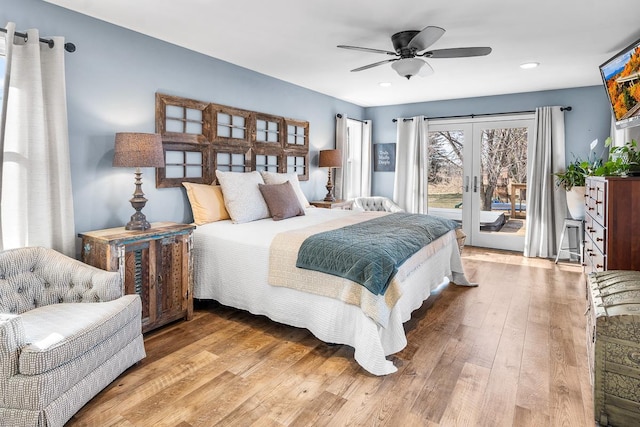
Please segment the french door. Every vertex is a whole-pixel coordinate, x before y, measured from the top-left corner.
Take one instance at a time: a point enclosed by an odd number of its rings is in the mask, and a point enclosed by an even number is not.
[[[477,246],[519,251],[523,251],[526,220],[527,171],[527,146],[533,135],[533,114],[495,118],[491,117],[460,120],[429,121],[429,143],[428,210],[430,214],[444,216],[462,223],[463,230],[467,235],[467,244]]]

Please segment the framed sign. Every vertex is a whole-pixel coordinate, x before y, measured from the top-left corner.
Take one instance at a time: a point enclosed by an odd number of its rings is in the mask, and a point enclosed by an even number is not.
[[[395,172],[396,151],[395,153],[396,143],[386,143],[384,144],[374,144],[374,171],[379,172]]]

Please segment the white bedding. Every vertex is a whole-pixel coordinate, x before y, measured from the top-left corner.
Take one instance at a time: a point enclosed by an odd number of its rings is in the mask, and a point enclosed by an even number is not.
[[[199,226],[194,233],[194,297],[200,299],[212,299],[229,306],[243,309],[255,314],[265,315],[276,322],[308,329],[318,338],[328,343],[347,344],[355,348],[355,360],[365,369],[374,375],[386,375],[396,371],[395,365],[385,357],[403,349],[407,344],[403,323],[410,319],[411,312],[421,306],[433,289],[454,279],[461,284],[466,284],[454,230],[429,245],[437,249],[424,263],[407,275],[401,283],[402,296],[392,311],[388,326],[384,328],[379,326],[362,312],[358,306],[349,305],[341,301],[288,288],[268,285],[269,246],[275,235],[283,231],[310,226],[344,215],[351,215],[354,211],[308,208],[305,215],[275,222],[270,218],[242,224],[234,224],[227,220]]]

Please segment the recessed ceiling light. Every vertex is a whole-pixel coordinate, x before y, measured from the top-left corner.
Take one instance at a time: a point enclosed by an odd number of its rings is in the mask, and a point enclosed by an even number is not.
[[[538,67],[540,64],[537,62],[527,62],[522,64],[519,66],[523,69],[532,69]]]
[[[390,87],[391,85],[391,83],[389,82],[381,82],[380,81],[379,86],[384,87]]]

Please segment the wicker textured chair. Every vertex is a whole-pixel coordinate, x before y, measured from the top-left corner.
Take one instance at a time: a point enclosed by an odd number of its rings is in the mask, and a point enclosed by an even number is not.
[[[61,426],[75,414],[81,407],[129,367],[145,357],[141,326],[141,304],[139,295],[122,295],[122,283],[118,273],[105,271],[89,266],[50,249],[33,247],[0,251],[0,425],[21,426]]]
[[[404,209],[403,209],[387,197],[377,196],[371,196],[367,197],[360,197],[353,199],[352,210],[367,211],[376,211],[399,212],[404,212]]]

